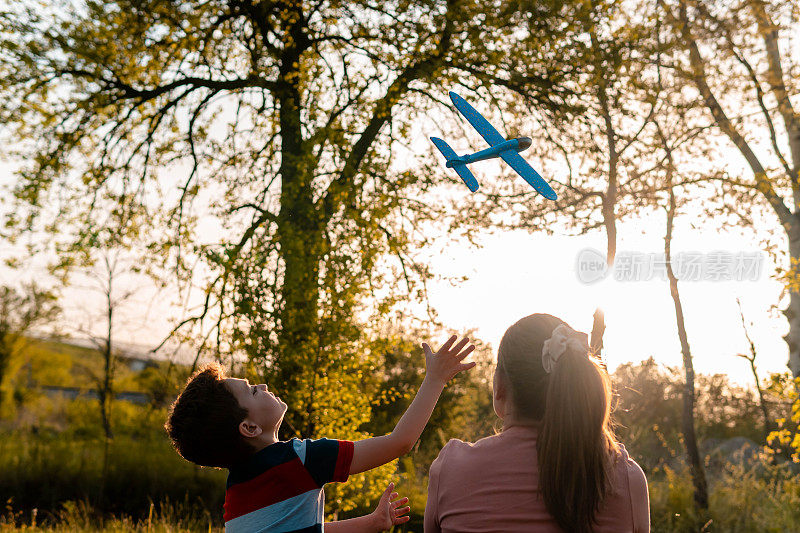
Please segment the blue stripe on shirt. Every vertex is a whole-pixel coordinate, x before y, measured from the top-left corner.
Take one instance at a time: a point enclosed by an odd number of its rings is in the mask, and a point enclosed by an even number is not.
[[[324,496],[322,490],[312,490],[305,493],[262,508],[238,517],[225,523],[225,533],[253,533],[257,532],[284,533],[297,531],[323,524]]]

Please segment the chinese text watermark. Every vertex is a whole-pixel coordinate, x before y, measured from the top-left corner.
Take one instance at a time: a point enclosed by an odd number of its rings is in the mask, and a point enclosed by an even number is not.
[[[761,252],[742,252],[714,251],[712,252],[681,252],[673,254],[671,265],[673,273],[679,281],[755,281],[760,279],[763,260]],[[616,281],[647,281],[655,279],[667,280],[667,262],[663,253],[652,253],[632,251],[621,251],[617,253],[613,266],[608,267],[605,255],[595,249],[587,248],[578,253],[576,264],[576,272],[580,282],[591,283],[606,278],[610,272]]]

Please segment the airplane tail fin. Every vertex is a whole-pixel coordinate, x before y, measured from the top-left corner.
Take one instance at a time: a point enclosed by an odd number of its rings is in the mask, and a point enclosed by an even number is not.
[[[468,168],[466,163],[456,161],[460,158],[451,147],[443,140],[439,138],[431,137],[431,140],[447,160],[447,166],[453,168],[472,192],[476,192],[480,186],[474,176]]]

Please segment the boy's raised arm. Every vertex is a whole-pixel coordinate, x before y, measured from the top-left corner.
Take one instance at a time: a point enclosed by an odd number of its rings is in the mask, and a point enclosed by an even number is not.
[[[466,337],[455,346],[452,346],[458,336],[454,335],[434,354],[427,343],[422,344],[425,353],[426,365],[426,374],[424,380],[411,404],[401,418],[392,432],[388,435],[356,441],[349,474],[359,473],[387,463],[409,451],[420,436],[429,419],[443,389],[448,381],[461,371],[475,367],[475,362],[461,363],[476,348],[473,344],[463,350],[469,341]]]

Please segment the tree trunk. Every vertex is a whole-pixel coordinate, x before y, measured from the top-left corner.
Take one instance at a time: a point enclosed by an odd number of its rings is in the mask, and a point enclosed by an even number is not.
[[[700,457],[695,433],[694,418],[694,407],[695,399],[693,362],[687,338],[677,281],[669,264],[669,256],[667,252],[667,269],[670,285],[670,292],[674,302],[679,336],[685,371],[685,385],[683,395],[682,429],[686,448],[689,459],[692,478],[695,491],[694,496],[695,506],[702,511],[708,511],[708,500],[707,485],[703,466]]]
[[[108,275],[108,284],[106,288],[107,312],[107,335],[103,348],[104,364],[104,374],[98,392],[101,416],[104,433],[103,463],[100,483],[98,489],[99,494],[97,505],[103,516],[105,508],[105,492],[107,481],[110,443],[113,438],[111,419],[112,381],[113,363],[112,359],[113,351],[112,337],[113,331],[113,317],[114,305],[112,299],[112,287],[114,272],[107,258],[105,258]]]
[[[615,210],[617,195],[617,169],[619,157],[616,146],[616,133],[612,122],[605,85],[601,83],[598,92],[598,96],[603,112],[605,123],[605,130],[609,153],[609,164],[607,188],[602,197],[602,214],[607,236],[607,260],[608,272],[613,275],[612,269],[615,260],[617,243],[616,216]],[[604,318],[604,310],[599,307],[594,311],[590,343],[593,352],[598,355],[602,355],[603,341],[603,336],[606,328]]]
[[[332,181],[320,199],[312,183],[317,163],[312,136],[305,139],[300,106],[304,96],[300,83],[303,73],[300,67],[304,52],[313,46],[308,27],[309,13],[304,13],[303,2],[287,3],[278,30],[266,24],[259,26],[265,43],[273,40],[275,31],[281,32],[284,46],[280,53],[278,79],[273,92],[278,109],[281,143],[281,192],[276,234],[281,262],[284,269],[277,304],[277,336],[278,344],[270,374],[282,391],[282,397],[289,405],[283,437],[296,435],[313,436],[320,417],[315,411],[315,391],[328,366],[336,363],[323,354],[321,323],[320,278],[321,266],[329,247],[325,231],[341,207],[352,207],[359,190],[353,179],[382,127],[390,120],[392,108],[408,90],[414,80],[431,76],[442,63],[449,48],[455,18],[448,14],[458,10],[457,2],[447,1],[448,10],[437,49],[413,62],[401,71],[375,106],[373,115],[351,148],[340,174]],[[268,12],[260,3],[258,18],[266,21]],[[339,339],[330,334],[329,342],[334,343]]]
[[[301,97],[298,85],[300,56],[308,41],[300,24],[303,19],[302,6],[297,5],[297,20],[291,17],[284,30],[291,38],[282,55],[279,81],[277,85],[281,139],[281,204],[277,234],[281,257],[284,267],[278,314],[278,350],[275,368],[283,398],[289,406],[285,431],[300,432],[312,437],[315,429],[313,407],[308,401],[313,387],[305,381],[309,373],[317,372],[313,365],[314,357],[317,352],[317,327],[319,320],[319,282],[320,262],[325,250],[324,231],[327,221],[314,202],[312,184],[314,164],[313,155],[303,138],[300,107]]]
[[[759,403],[763,418],[763,435],[765,445],[768,445],[768,438],[770,431],[770,424],[768,410],[761,385],[758,375],[755,363],[756,357],[756,351],[755,346],[748,332],[744,315],[739,298],[737,298],[744,332],[749,345],[750,355],[742,354],[738,355],[748,360],[754,379],[759,399]]]
[[[107,293],[107,336],[104,349],[104,363],[105,363],[103,380],[99,392],[99,398],[102,421],[105,437],[108,441],[113,438],[113,434],[111,424],[111,406],[113,391],[112,377],[113,367],[113,347],[112,343],[113,323],[113,315],[114,305],[112,299],[112,289],[113,273],[110,266],[109,271]]]
[[[321,239],[315,238],[314,233],[308,226],[310,218],[302,199],[294,197],[291,202],[283,192],[281,212],[291,213],[279,229],[281,253],[285,268],[281,292],[282,300],[279,313],[278,351],[275,369],[278,373],[276,377],[282,390],[281,396],[289,405],[287,430],[299,431],[308,436],[313,435],[315,430],[313,406],[308,399],[313,392],[313,386],[305,379],[318,370],[313,364],[318,348],[317,326],[319,321],[319,276]],[[308,236],[304,240],[303,233]]]
[[[762,387],[760,383],[755,364],[755,356],[750,361],[751,370],[753,374],[759,399],[759,403],[763,418],[763,427],[764,443],[768,444],[769,439],[768,439],[771,427],[768,411]]]
[[[10,363],[12,352],[12,346],[11,335],[6,333],[4,328],[0,324],[0,406],[2,406],[4,398],[2,391],[2,385],[5,380],[5,376]]]
[[[703,466],[700,456],[695,432],[694,417],[695,394],[693,362],[688,340],[678,286],[678,281],[671,266],[671,245],[673,226],[676,208],[675,196],[672,184],[672,159],[669,147],[665,142],[665,147],[668,153],[668,161],[667,176],[669,195],[669,207],[667,213],[667,229],[665,239],[665,260],[671,295],[673,300],[676,314],[676,320],[685,372],[685,384],[683,395],[682,432],[689,461],[694,491],[694,501],[700,517],[705,516],[708,510],[708,489]]]
[[[794,378],[800,377],[800,293],[790,290],[788,307],[782,312],[786,317],[789,324],[789,331],[783,338],[788,346],[789,353],[788,366]],[[789,239],[790,265],[800,265],[800,241]],[[800,227],[791,229],[795,229],[794,233],[800,232]],[[800,272],[795,272],[795,275],[800,276]],[[796,271],[798,267],[792,269]]]

